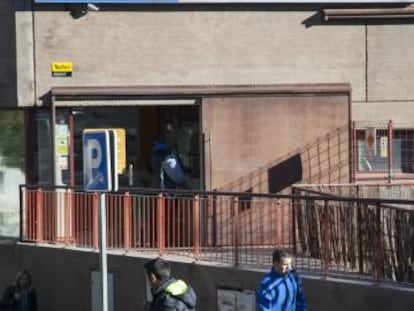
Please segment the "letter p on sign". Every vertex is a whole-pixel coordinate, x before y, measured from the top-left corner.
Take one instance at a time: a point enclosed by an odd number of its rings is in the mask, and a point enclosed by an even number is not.
[[[114,176],[117,177],[115,170],[114,159],[116,162],[116,148],[113,135],[114,135],[113,131],[104,129],[100,130],[91,130],[85,129],[83,133],[83,157],[84,189],[86,191],[117,191],[117,179],[114,179]]]

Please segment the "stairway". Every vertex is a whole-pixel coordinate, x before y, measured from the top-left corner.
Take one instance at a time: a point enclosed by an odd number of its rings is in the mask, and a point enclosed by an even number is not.
[[[349,151],[350,145],[349,125],[345,125],[317,138],[312,142],[305,145],[287,154],[268,163],[221,187],[217,190],[224,191],[249,192],[272,193],[280,192],[286,189],[293,184],[298,183],[314,184],[325,183],[329,184],[334,183],[348,183],[350,180],[350,170],[351,156]]]

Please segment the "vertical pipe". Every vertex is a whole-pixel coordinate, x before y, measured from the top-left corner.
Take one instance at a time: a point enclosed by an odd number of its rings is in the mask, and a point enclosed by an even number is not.
[[[293,250],[293,254],[297,254],[296,235],[296,199],[293,197],[296,196],[298,191],[293,187],[292,188],[292,196],[293,196],[291,200],[291,213],[292,217],[291,221],[292,225],[292,236]]]
[[[316,142],[317,151],[317,155],[318,163],[319,173],[318,182],[321,183],[322,183],[322,169],[321,156],[320,145],[321,143],[319,137]]]
[[[350,141],[349,145],[350,151],[349,149],[350,155],[350,161],[349,165],[350,169],[350,182],[355,184],[356,180],[356,174],[358,165],[357,160],[357,147],[358,149],[357,133],[356,124],[353,120],[352,125],[350,131]]]
[[[69,161],[70,177],[69,186],[74,188],[75,184],[75,164],[74,153],[75,155],[74,148],[74,117],[72,113],[71,113],[68,118],[69,124]]]
[[[67,189],[64,194],[65,198],[65,218],[64,229],[65,227],[64,241],[65,245],[68,245],[69,244],[70,226],[70,215],[69,206],[71,199],[70,197],[71,193],[71,189]]]
[[[52,185],[56,185],[56,172],[55,172],[57,165],[57,161],[55,151],[55,135],[56,129],[55,131],[56,119],[56,113],[55,98],[52,94],[51,99],[52,124],[51,129],[51,161],[50,161],[52,176]]]
[[[193,207],[194,205],[193,220],[193,229],[194,249],[194,255],[196,259],[200,258],[201,251],[200,244],[200,197],[201,196],[197,195],[195,197]]]
[[[284,223],[285,224],[283,212],[283,204],[282,204],[280,199],[276,197],[276,210],[277,226],[275,231],[277,232],[276,239],[275,241],[278,248],[279,247],[280,248],[283,244],[283,232],[285,229]],[[272,221],[269,217],[269,219],[272,224]]]
[[[393,178],[392,174],[393,170],[393,127],[392,120],[389,120],[388,127],[388,142],[389,140],[388,147],[388,182],[391,183]]]
[[[311,159],[310,146],[308,145],[307,144],[306,148],[308,159],[308,167],[309,171],[308,178],[309,178],[308,182],[311,183],[312,181],[312,170]]]
[[[98,210],[99,198],[98,193],[94,193],[92,198],[93,200],[93,248],[97,250],[99,246],[98,239],[99,234],[98,225],[99,219],[98,214]]]
[[[213,195],[212,198],[212,223],[211,221],[212,229],[211,227],[212,235],[212,245],[214,248],[217,247],[217,195]]]
[[[341,135],[342,131],[338,129],[337,134],[337,139],[338,159],[338,163],[340,166],[338,170],[338,181],[339,183],[342,182],[342,167],[341,148]],[[351,139],[351,133],[349,129],[348,130],[348,145],[350,144],[349,142]],[[350,174],[348,181],[350,181],[352,180],[351,173],[348,174]],[[349,155],[348,158],[352,157],[351,156],[351,151],[349,151]],[[349,172],[351,171],[351,168],[349,168]]]
[[[107,257],[106,253],[107,243],[106,234],[107,230],[106,219],[106,193],[104,192],[99,194],[99,240],[100,258],[101,286],[101,295],[102,311],[108,311],[108,296],[107,289],[108,291],[107,282]]]
[[[23,185],[19,185],[19,240],[22,241],[23,239],[23,224],[24,220],[23,213]],[[25,191],[25,198],[24,202],[25,202],[26,209],[27,211],[27,206],[26,204],[27,200],[26,195],[27,197],[27,192]],[[27,233],[27,227],[26,230],[25,230]],[[27,188],[24,189],[26,190]],[[27,226],[27,224],[25,225]]]
[[[330,148],[331,148],[330,144],[331,138],[331,136],[328,132],[327,139],[327,149],[328,167],[328,182],[330,185],[331,181],[331,177],[332,173],[331,168],[331,159]]]
[[[152,198],[144,197],[141,199],[143,200],[141,220],[142,232],[140,243],[141,247],[146,247],[147,245],[148,234],[147,230],[149,222],[148,221],[148,214],[147,209],[151,209],[151,202]]]
[[[157,205],[158,219],[157,232],[158,250],[160,255],[163,255],[165,252],[165,198],[161,192],[158,196]]]
[[[24,237],[30,241],[33,241],[33,235],[34,237],[33,228],[33,210],[35,197],[33,191],[26,188],[25,193],[26,193],[25,198],[27,202],[26,210],[25,214],[26,214],[25,226],[27,227],[26,230],[26,237]]]
[[[134,174],[133,168],[133,164],[129,164],[128,169],[128,184],[131,188],[133,185],[133,172]]]
[[[324,233],[322,238],[323,248],[322,246],[323,252],[322,257],[323,273],[325,278],[327,277],[329,273],[330,259],[331,255],[330,244],[331,239],[330,238],[330,218],[329,213],[328,200],[324,201],[323,215],[322,220],[323,218],[323,222],[322,224]]]
[[[123,216],[124,220],[124,246],[125,252],[129,252],[131,245],[131,200],[130,193],[126,192],[124,196],[124,212]]]
[[[234,202],[233,206],[234,212],[233,226],[234,246],[234,263],[235,267],[239,267],[239,255],[240,257],[239,248],[239,198],[235,197],[233,202]]]
[[[37,222],[36,231],[36,241],[39,242],[43,242],[43,193],[41,189],[39,188],[36,193],[36,218]]]
[[[359,273],[362,275],[364,271],[364,260],[362,234],[363,236],[362,229],[362,216],[361,203],[357,202],[357,220],[358,240],[358,255]],[[356,184],[357,194],[357,198],[361,197],[360,196],[360,186]]]
[[[380,204],[381,203],[377,202],[376,207],[376,216],[375,237],[375,248],[376,250],[374,254],[375,261],[374,263],[375,267],[374,272],[375,270],[375,278],[378,284],[381,280],[383,275],[383,249],[381,233],[381,209]]]

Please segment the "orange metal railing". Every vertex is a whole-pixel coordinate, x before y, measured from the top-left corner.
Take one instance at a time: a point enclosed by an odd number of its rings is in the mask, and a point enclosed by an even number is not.
[[[121,193],[107,193],[106,212],[107,248],[116,250],[150,252],[160,255],[169,254],[197,260],[211,261],[238,266],[268,267],[271,262],[271,252],[276,248],[282,248],[295,253],[295,264],[299,269],[330,275],[337,273],[374,278],[378,281],[385,280],[413,282],[414,236],[412,230],[414,223],[414,201],[406,200],[341,197],[296,189],[296,195],[282,195],[256,194],[213,192],[187,192],[179,191],[160,193],[143,190],[131,189]],[[78,189],[56,188],[45,189],[28,186],[21,186],[22,228],[21,239],[25,241],[56,244],[67,246],[98,249],[98,213],[99,195],[92,193],[86,193]]]

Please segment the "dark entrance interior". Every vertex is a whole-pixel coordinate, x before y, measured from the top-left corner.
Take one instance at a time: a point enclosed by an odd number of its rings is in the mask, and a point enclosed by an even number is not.
[[[173,149],[178,153],[185,170],[185,176],[184,189],[200,189],[200,112],[199,105],[193,105],[174,105],[102,107],[89,107],[57,108],[57,122],[61,124],[68,124],[69,132],[73,132],[74,147],[68,150],[69,164],[72,158],[73,168],[69,166],[62,168],[62,178],[63,184],[71,185],[71,175],[73,173],[72,182],[76,186],[83,186],[82,133],[84,129],[113,128],[124,128],[126,135],[126,168],[119,177],[119,187],[141,187],[146,188],[151,187],[151,180],[154,174],[149,168],[149,158],[155,142],[160,139],[164,140],[169,149]]]

